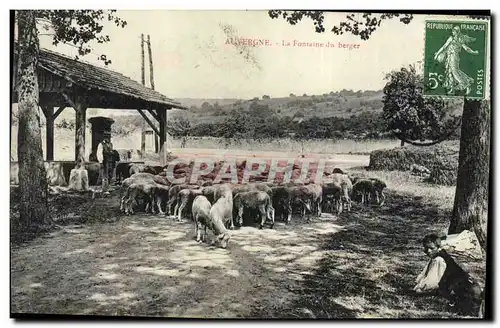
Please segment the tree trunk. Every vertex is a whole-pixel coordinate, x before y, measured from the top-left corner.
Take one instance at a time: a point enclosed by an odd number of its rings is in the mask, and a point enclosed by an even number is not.
[[[19,222],[15,222],[13,226],[23,232],[36,232],[41,230],[48,221],[48,204],[47,200],[48,188],[43,156],[40,120],[37,68],[39,51],[39,43],[35,20],[35,12],[30,10],[18,11],[19,43],[19,58],[17,79],[18,83],[18,117],[19,121],[18,132],[19,191],[20,195],[19,211],[20,216]]]
[[[483,249],[486,249],[487,223],[488,216],[490,165],[490,141],[491,113],[489,101],[465,100],[462,123],[457,184],[453,211],[451,221],[448,232],[449,234],[458,233],[467,229],[475,232]]]

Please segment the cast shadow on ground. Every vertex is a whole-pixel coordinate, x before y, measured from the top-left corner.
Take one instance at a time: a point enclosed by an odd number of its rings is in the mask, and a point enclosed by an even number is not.
[[[11,259],[12,295],[12,312],[103,315],[229,318],[233,317],[282,318],[424,317],[442,318],[456,316],[445,309],[442,300],[429,296],[416,298],[407,292],[426,260],[417,241],[425,234],[440,230],[447,225],[447,214],[418,198],[388,193],[386,206],[369,208],[355,205],[352,212],[340,214],[340,218],[327,214],[306,223],[294,217],[290,226],[277,221],[275,229],[247,227],[234,231],[227,251],[194,241],[194,225],[191,221],[177,222],[162,216],[138,214],[103,223],[65,228],[13,250]],[[117,197],[93,202],[92,214],[107,216],[106,210],[117,211]]]
[[[116,221],[99,224],[69,226],[14,250],[11,261],[12,287],[12,313],[23,313],[181,317],[250,317],[253,305],[268,309],[269,305],[280,306],[285,299],[281,282],[282,272],[288,268],[307,270],[325,254],[309,244],[318,244],[324,235],[339,231],[340,227],[319,220],[311,224],[302,224],[297,220],[289,227],[278,221],[275,229],[259,229],[252,227],[245,227],[234,232],[229,248],[225,250],[198,243],[194,240],[194,224],[188,221],[178,222],[161,216],[137,214]],[[300,282],[303,276],[292,276],[292,282]]]
[[[29,252],[20,251],[12,262],[12,281],[13,312],[150,316],[203,316],[202,310],[208,306],[219,306],[212,299],[212,294],[224,294],[232,284],[228,282],[227,287],[217,282],[223,277],[226,282],[239,276],[228,250],[210,248],[210,258],[203,256],[209,246],[197,244],[186,232],[186,225],[182,223],[169,222],[162,218],[148,216],[144,218],[137,217],[122,221],[120,226],[112,228],[108,225],[74,229],[65,231],[74,235],[71,242],[66,245],[60,243],[65,239],[57,238],[30,247],[45,256],[35,260]],[[100,229],[109,229],[105,232],[95,233]],[[184,313],[184,309],[190,309],[190,313]]]
[[[419,296],[411,291],[415,283],[415,278],[423,268],[427,260],[420,246],[420,239],[426,234],[444,230],[449,222],[449,214],[434,205],[409,195],[397,195],[389,191],[386,203],[383,207],[354,205],[352,212],[341,214],[337,223],[346,227],[328,237],[322,248],[328,252],[317,262],[318,268],[306,276],[295,292],[295,300],[279,308],[256,311],[253,315],[278,318],[300,317],[313,318],[435,318],[460,317],[442,298],[433,295]],[[485,271],[484,261],[478,260],[464,266],[476,277],[481,278]]]

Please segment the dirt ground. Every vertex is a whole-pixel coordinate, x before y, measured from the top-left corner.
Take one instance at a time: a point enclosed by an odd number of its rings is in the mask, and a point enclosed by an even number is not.
[[[181,222],[161,216],[139,214],[123,218],[115,223],[97,224],[89,226],[68,226],[26,246],[13,249],[11,261],[12,267],[12,312],[153,316],[226,317],[247,316],[266,301],[277,302],[288,293],[288,285],[301,280],[303,276],[292,272],[310,273],[316,262],[326,252],[318,249],[319,242],[325,237],[342,229],[333,218],[327,215],[311,224],[298,224],[287,227],[280,221],[274,230],[246,227],[233,231],[228,249],[216,248],[205,243],[199,244],[194,239],[194,225],[186,220]]]
[[[458,316],[444,301],[435,296],[416,296],[410,292],[416,276],[427,262],[418,242],[424,234],[440,230],[447,226],[449,212],[425,198],[389,190],[386,205],[379,207],[366,207],[355,203],[352,212],[335,216],[326,214],[307,223],[295,218],[289,227],[278,221],[275,229],[246,227],[233,231],[228,249],[216,248],[205,243],[199,245],[194,239],[194,224],[186,219],[182,223],[163,216],[138,214],[129,216],[118,214],[118,194],[93,202],[93,212],[106,208],[106,216],[113,211],[118,216],[109,222],[67,226],[11,250],[11,313],[24,313],[221,318],[249,317],[270,318],[369,318],[378,317],[445,318]],[[484,281],[485,259],[463,265],[480,281]]]

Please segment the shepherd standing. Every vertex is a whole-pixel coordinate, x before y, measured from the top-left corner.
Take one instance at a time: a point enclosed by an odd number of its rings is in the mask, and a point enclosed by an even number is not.
[[[110,132],[104,132],[104,137],[102,141],[97,148],[97,158],[100,163],[102,163],[101,177],[102,177],[103,186],[107,187],[109,183],[113,177],[113,168],[114,164],[113,155],[113,146],[110,140],[111,135]]]

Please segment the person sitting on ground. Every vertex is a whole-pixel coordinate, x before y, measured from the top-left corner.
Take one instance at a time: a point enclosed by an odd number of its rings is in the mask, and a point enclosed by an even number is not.
[[[448,237],[444,234],[431,234],[424,237],[422,241],[425,252],[430,259],[422,272],[416,279],[416,285],[413,290],[418,293],[436,291],[442,296],[446,298],[452,305],[456,306],[458,311],[463,313],[477,315],[480,310],[480,305],[484,297],[484,292],[476,281],[463,269],[454,260],[443,247],[442,241]]]

